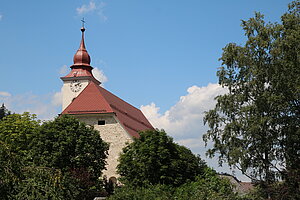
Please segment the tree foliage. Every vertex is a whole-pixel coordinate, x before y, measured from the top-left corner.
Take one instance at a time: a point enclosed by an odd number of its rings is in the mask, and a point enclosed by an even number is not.
[[[204,174],[200,176],[198,176],[196,180],[192,182],[186,183],[178,188],[176,190],[174,195],[176,200],[187,200],[185,199],[194,200],[204,199],[211,200],[232,200],[239,199],[239,198],[238,194],[233,191],[233,187],[230,183],[229,180],[220,178],[215,171],[209,168],[206,168]]]
[[[15,154],[17,153],[12,152],[10,146],[6,144],[2,141],[0,139],[0,190],[1,198],[6,200],[7,199],[12,199],[15,192],[14,188],[20,179],[21,175],[20,170],[21,172],[22,163],[20,157]]]
[[[108,144],[101,139],[99,133],[92,128],[87,126],[71,116],[61,116],[52,121],[42,123],[29,113],[25,113],[21,115],[15,114],[7,116],[0,121],[0,190],[2,199],[71,199],[92,199],[97,193],[101,192],[101,172],[105,167],[105,160],[107,156]]]
[[[228,89],[228,93],[217,97],[217,103],[214,109],[207,112],[204,120],[209,126],[209,130],[204,136],[204,141],[213,140],[214,146],[207,152],[212,156],[218,154],[221,163],[225,161],[239,169],[254,180],[263,181],[268,185],[277,179],[283,178],[299,191],[300,140],[300,43],[300,0],[292,2],[289,6],[289,11],[282,16],[282,24],[265,22],[262,14],[256,12],[255,17],[241,23],[247,38],[246,44],[242,46],[232,43],[228,44],[223,50],[223,54],[221,58],[222,65],[217,74],[219,78],[219,84]]]
[[[22,178],[15,184],[16,192],[12,199],[25,200],[33,200],[37,199],[42,200],[49,200],[47,199],[55,200],[59,200],[68,198],[69,199],[74,199],[74,197],[78,196],[80,190],[77,186],[75,181],[70,176],[64,175],[59,169],[43,167],[31,166],[27,166],[22,168]]]
[[[64,115],[57,118],[53,121],[45,122],[40,126],[30,144],[31,156],[35,165],[41,166],[52,167],[62,170],[64,172],[69,172],[77,175],[85,173],[89,174],[91,179],[97,179],[101,176],[101,171],[105,168],[108,146],[100,137],[99,132],[95,130],[91,127],[87,127],[84,123],[80,123],[77,119]]]
[[[1,121],[3,117],[4,118],[6,116],[11,114],[11,112],[5,107],[4,102],[0,108],[0,119]]]
[[[23,177],[22,168],[26,166],[26,162],[29,149],[28,147],[34,133],[39,125],[39,121],[36,119],[35,115],[31,115],[28,113],[21,114],[14,114],[8,115],[1,120],[0,121],[0,191],[2,199],[15,199],[14,195],[18,194],[17,193],[16,188]]]
[[[172,200],[173,198],[174,188],[170,186],[158,184],[156,185],[149,185],[141,187],[131,186],[133,185],[127,185],[116,189],[115,193],[108,198],[108,200],[159,200]]]
[[[4,142],[7,146],[8,145],[11,150],[12,151],[21,156],[26,156],[28,155],[29,145],[36,130],[39,126],[40,121],[35,118],[37,117],[26,112],[22,114],[12,114],[7,116],[0,121],[0,141]]]
[[[119,161],[118,172],[121,176],[121,181],[125,183],[129,183],[136,186],[141,186],[151,184],[162,184],[178,186],[190,180],[194,180],[197,175],[201,174],[206,166],[204,162],[199,157],[194,155],[189,149],[174,143],[172,138],[168,136],[164,131],[150,131],[140,132],[140,138],[135,138],[133,142],[124,148]]]
[[[180,186],[176,187],[169,185],[163,185],[159,184],[155,185],[134,186],[130,185],[126,185],[120,188],[117,188],[114,194],[107,199],[111,200],[129,200],[133,199],[140,200],[203,200],[201,199],[210,200],[235,200],[242,199],[233,191],[233,187],[227,179],[223,179],[218,176],[215,171],[209,168],[205,168],[203,174],[196,177],[194,181],[187,182]]]

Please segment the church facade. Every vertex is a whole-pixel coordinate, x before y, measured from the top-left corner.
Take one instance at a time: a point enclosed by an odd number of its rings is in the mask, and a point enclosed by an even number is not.
[[[153,127],[140,110],[131,105],[102,87],[100,82],[93,77],[92,70],[93,68],[90,64],[91,60],[84,43],[84,36],[85,28],[81,28],[82,36],[79,48],[73,58],[74,64],[70,66],[71,70],[69,74],[61,78],[63,82],[62,93],[63,93],[62,114],[67,114],[75,117],[98,130],[102,139],[110,144],[108,154],[106,170],[103,173],[107,178],[118,177],[116,170],[119,156],[126,144],[132,142],[134,137],[139,137],[138,131],[153,129]]]

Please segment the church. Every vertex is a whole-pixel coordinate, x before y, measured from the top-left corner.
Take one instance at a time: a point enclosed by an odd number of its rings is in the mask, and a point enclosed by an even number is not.
[[[118,177],[116,170],[119,156],[126,144],[132,142],[134,137],[139,137],[138,131],[153,129],[153,127],[140,110],[103,88],[98,80],[96,80],[92,73],[93,68],[90,64],[91,60],[85,46],[84,37],[85,28],[81,27],[82,36],[80,46],[73,58],[74,64],[70,66],[71,70],[67,75],[60,78],[63,82],[62,92],[63,96],[62,107],[62,114],[66,114],[71,115],[90,126],[94,126],[94,128],[100,132],[100,135],[103,140],[110,144],[108,154],[106,170],[103,173],[107,178]]]

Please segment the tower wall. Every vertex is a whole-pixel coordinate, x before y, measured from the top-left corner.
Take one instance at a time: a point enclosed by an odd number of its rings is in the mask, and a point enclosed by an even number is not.
[[[82,84],[81,89],[80,91],[76,92],[71,91],[70,85],[71,85],[72,80],[76,80],[74,79],[70,80],[65,80],[62,89],[62,96],[63,94],[62,100],[63,98],[62,105],[62,112],[73,100],[73,99],[77,97],[88,84],[90,82],[87,80],[80,80],[81,84]]]

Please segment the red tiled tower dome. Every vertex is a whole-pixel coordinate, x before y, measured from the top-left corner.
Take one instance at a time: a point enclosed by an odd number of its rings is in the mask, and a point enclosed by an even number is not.
[[[98,84],[100,84],[102,83],[95,79],[92,73],[92,71],[93,67],[90,64],[91,60],[89,55],[86,49],[84,40],[84,36],[85,28],[83,27],[81,28],[82,36],[79,48],[75,54],[73,58],[74,64],[69,67],[72,69],[69,74],[62,78],[63,81],[65,78],[76,77],[88,77],[90,78]]]
[[[85,28],[83,27],[81,28],[82,34],[82,38],[79,49],[77,50],[76,54],[75,54],[73,59],[74,63],[73,66],[90,66],[90,62],[91,60],[89,55],[85,47],[84,38],[84,34]]]

